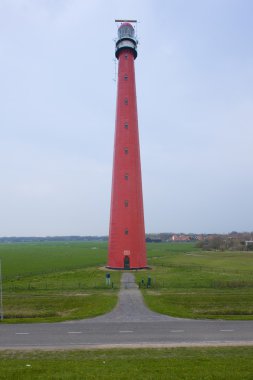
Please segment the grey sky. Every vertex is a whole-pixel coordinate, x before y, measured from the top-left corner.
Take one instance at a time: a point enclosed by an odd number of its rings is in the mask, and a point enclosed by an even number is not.
[[[252,20],[253,4],[252,0],[131,0],[127,2],[94,0],[0,0],[0,171],[1,175],[0,198],[0,236],[31,235],[108,234],[116,93],[116,85],[114,81],[114,39],[117,33],[114,18],[138,18],[139,55],[136,61],[136,70],[146,232],[221,232],[253,230],[253,178],[252,173],[253,151],[253,25]]]

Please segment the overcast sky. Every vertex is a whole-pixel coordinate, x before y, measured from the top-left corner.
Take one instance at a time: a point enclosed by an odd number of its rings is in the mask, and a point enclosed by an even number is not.
[[[0,0],[0,236],[89,235],[108,234],[116,96],[116,84],[114,80],[114,41],[117,31],[114,18],[138,18],[139,55],[136,61],[136,72],[146,232],[206,232],[253,231],[253,225],[253,25],[252,20],[253,2],[249,0],[131,0],[125,2],[110,0]]]

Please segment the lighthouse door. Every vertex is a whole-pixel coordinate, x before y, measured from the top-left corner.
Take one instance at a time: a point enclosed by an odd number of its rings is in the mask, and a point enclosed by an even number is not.
[[[130,269],[130,260],[129,256],[124,256],[124,269]]]

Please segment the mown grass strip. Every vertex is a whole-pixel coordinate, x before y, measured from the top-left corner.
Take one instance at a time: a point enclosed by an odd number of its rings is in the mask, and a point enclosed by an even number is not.
[[[226,347],[222,348],[186,348],[164,349],[120,349],[79,351],[64,351],[44,352],[40,351],[30,352],[16,352],[10,351],[0,352],[1,372],[1,379],[51,379],[123,379],[148,379],[199,380],[222,379],[236,380],[240,379],[251,380],[253,371],[253,347]]]
[[[7,296],[6,295],[5,302],[4,323],[24,323],[47,322],[57,322],[69,320],[81,319],[98,316],[106,313],[112,310],[116,306],[117,300],[117,293],[110,292],[104,293],[99,292],[85,293],[60,293],[56,294],[52,293],[43,294],[23,294]]]

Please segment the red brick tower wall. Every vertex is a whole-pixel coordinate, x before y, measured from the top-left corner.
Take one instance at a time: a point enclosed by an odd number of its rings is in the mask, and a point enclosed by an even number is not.
[[[118,78],[117,99],[113,170],[111,201],[109,240],[108,267],[118,269],[128,269],[143,268],[147,266],[146,253],[144,219],[140,155],[138,125],[134,61],[136,55],[133,49],[127,47],[120,50],[117,56],[118,60]]]

